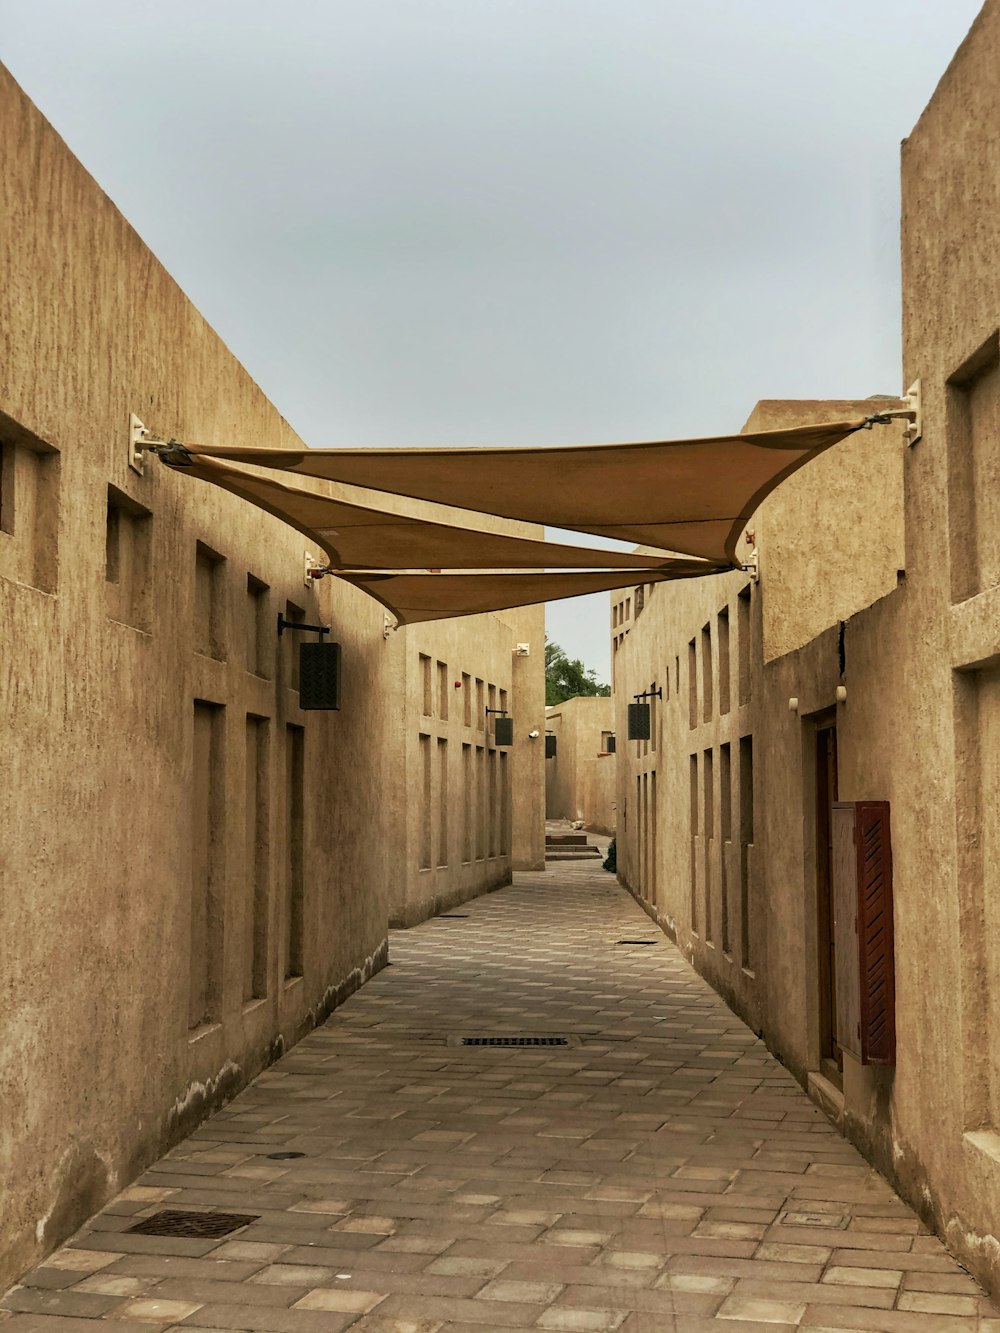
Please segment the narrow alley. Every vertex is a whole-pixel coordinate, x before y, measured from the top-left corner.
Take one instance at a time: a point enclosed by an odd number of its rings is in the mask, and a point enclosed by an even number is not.
[[[268,1333],[458,1333],[483,1329],[615,1330],[631,1333],[775,1333],[796,1328],[911,1333],[1000,1333],[1000,1312],[884,1182],[821,1116],[794,1081],[612,879],[592,863],[569,864],[542,874],[518,874],[513,885],[392,937],[391,965],[226,1107],[142,1176],[2,1301],[3,1333],[81,1333],[106,1318],[122,1333],[160,1327],[258,1330]],[[167,1209],[238,1214],[201,1238],[136,1233],[136,1224]],[[462,1046],[463,1037],[560,1037],[559,1046],[508,1048]]]

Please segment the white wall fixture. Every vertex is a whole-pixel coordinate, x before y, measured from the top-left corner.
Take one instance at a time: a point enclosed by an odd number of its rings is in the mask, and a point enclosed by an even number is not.
[[[922,405],[921,382],[918,378],[910,387],[905,396],[907,407],[913,411],[913,418],[907,425],[904,432],[908,445],[912,447],[922,438]]]
[[[128,466],[140,475],[144,474],[144,450],[148,441],[151,437],[141,420],[134,414],[130,414],[129,423],[128,452]]]
[[[514,651],[514,655],[521,657],[526,657],[530,656],[530,643],[516,643]]]
[[[847,699],[847,689],[845,685],[836,686],[836,691],[835,695],[837,703],[845,703]]]
[[[791,697],[788,701],[788,707],[790,712],[797,712],[799,707],[799,701],[797,697]]]

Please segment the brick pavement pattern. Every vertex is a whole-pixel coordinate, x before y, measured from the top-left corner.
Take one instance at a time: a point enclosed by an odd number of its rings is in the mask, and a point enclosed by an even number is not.
[[[2,1333],[95,1333],[95,1321],[110,1321],[113,1332],[237,1330],[277,1333],[476,1333],[524,1329],[637,1333],[843,1333],[1000,1333],[1000,1313],[938,1241],[813,1106],[796,1083],[607,874],[585,863],[516,877],[515,885],[392,938],[391,966],[122,1194],[0,1302]],[[253,1213],[258,1219],[224,1239],[160,1238],[127,1230],[162,1208]],[[462,1048],[462,1035],[566,1035],[566,1048]]]

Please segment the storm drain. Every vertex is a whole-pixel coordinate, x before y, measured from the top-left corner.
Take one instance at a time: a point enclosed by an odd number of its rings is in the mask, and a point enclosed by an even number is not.
[[[570,1045],[570,1040],[563,1036],[463,1036],[460,1040],[461,1046],[488,1047],[563,1047]]]
[[[469,919],[469,914],[460,914],[451,913],[447,914],[438,914],[437,920],[460,920]]]
[[[616,942],[619,945],[653,945],[657,943],[657,940],[639,939],[623,939]]]
[[[260,1215],[244,1215],[220,1212],[195,1212],[164,1210],[144,1219],[127,1230],[131,1233],[165,1237],[215,1238],[225,1236],[257,1220]]]

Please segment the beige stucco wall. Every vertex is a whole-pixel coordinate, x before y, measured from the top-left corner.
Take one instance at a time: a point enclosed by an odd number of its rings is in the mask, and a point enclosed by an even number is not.
[[[335,580],[303,585],[304,538],[259,511],[149,459],[141,476],[126,463],[129,412],[163,435],[293,448],[302,444],[9,76],[0,71],[0,208],[6,224],[0,255],[0,644],[0,705],[4,774],[0,792],[0,1097],[4,1110],[0,1147],[0,1284],[31,1265],[212,1107],[219,1104],[386,962],[388,916],[405,860],[411,793],[396,784],[422,722],[405,676],[421,651],[512,688],[511,643],[531,637],[538,654],[525,674],[520,728],[543,710],[541,610],[407,629],[384,638],[382,606]],[[341,711],[303,714],[295,685],[297,637],[275,635],[278,611],[330,626],[344,653]],[[543,841],[542,760],[515,750],[524,781],[511,809],[523,857]],[[458,827],[468,793],[454,770],[449,800]]]
[[[740,572],[650,588],[623,607],[621,594],[612,594],[612,643],[617,639],[615,696],[618,745],[618,862],[620,875],[687,952],[698,967],[755,1028],[766,1013],[766,959],[798,957],[802,949],[791,947],[802,916],[768,909],[774,891],[798,902],[805,871],[781,868],[781,858],[798,867],[805,845],[785,803],[773,805],[788,833],[767,856],[779,889],[764,891],[760,828],[768,813],[760,806],[761,773],[766,767],[783,784],[798,760],[781,758],[790,693],[768,696],[764,665],[870,604],[872,597],[897,586],[902,550],[902,427],[890,426],[853,435],[788,480],[750,520],[762,571],[759,584]],[[870,400],[772,401],[759,403],[744,428],[751,430],[863,417],[876,405]],[[652,702],[653,737],[649,743],[627,741],[627,703],[652,685],[662,688],[663,700]],[[826,707],[833,706],[839,675],[839,636],[815,655]],[[790,1011],[774,1021],[794,1022]]]
[[[615,756],[607,752],[601,740],[614,730],[614,705],[612,697],[580,696],[546,708],[545,727],[556,737],[556,756],[546,761],[546,815],[548,819],[582,821],[586,829],[613,836],[615,829]]]
[[[708,976],[969,1267],[995,1291],[1000,1285],[1000,1057],[995,1035],[1000,1017],[1000,854],[995,830],[1000,818],[1000,538],[997,512],[1000,474],[1000,82],[1000,3],[989,0],[903,150],[904,386],[921,380],[924,434],[909,448],[896,427],[858,434],[797,474],[754,517],[762,581],[750,590],[748,699],[735,716],[704,709],[703,646],[712,653],[711,692],[719,695],[718,611],[728,605],[732,673],[741,647],[732,641],[734,598],[747,580],[736,574],[698,584],[657,588],[617,653],[619,735],[627,696],[651,677],[675,676],[681,692],[661,714],[655,818],[636,783],[652,766],[633,744],[620,745],[619,866],[623,877]],[[821,1059],[817,927],[816,726],[836,721],[839,799],[890,801],[893,862],[897,1046],[895,1066],[864,1068],[845,1053],[842,1086]],[[721,908],[720,745],[753,738],[754,841],[749,889],[749,967],[739,929],[731,932],[730,950],[705,938],[705,896]],[[843,415],[844,403],[760,404],[748,424],[767,427]],[[712,753],[712,847],[707,854],[703,757]],[[685,649],[692,639],[697,719],[692,728]],[[740,781],[732,748],[730,772],[736,810]],[[698,781],[693,803],[688,782],[693,753]]]
[[[383,805],[392,826],[391,924],[409,926],[475,895],[510,882],[512,870],[544,866],[543,741],[529,739],[530,730],[539,730],[544,701],[544,608],[539,606],[497,616],[479,616],[407,627],[392,636],[391,653],[399,703],[393,723],[399,749],[406,759],[390,776]],[[498,748],[494,739],[494,718],[485,708],[506,708],[514,721],[514,746]],[[527,656],[517,653],[518,645],[528,644]]]
[[[764,660],[769,661],[803,645],[829,626],[893,591],[905,562],[903,544],[903,459],[897,431],[881,427],[856,432],[786,480],[747,525],[756,538],[761,559]],[[767,400],[758,403],[743,429],[747,431],[778,430],[811,421],[856,420],[878,410],[881,399],[876,396],[868,400],[784,401]],[[861,478],[877,483],[877,495],[857,484]],[[744,541],[739,554],[748,555],[751,547]],[[887,406],[899,406],[890,393]]]
[[[905,383],[920,379],[924,402],[924,436],[906,455],[907,575],[894,643],[907,645],[905,661],[890,661],[883,635],[893,626],[875,621],[856,652],[868,669],[860,728],[881,708],[892,710],[879,731],[894,729],[896,765],[878,764],[894,797],[894,850],[897,854],[897,966],[900,1003],[906,1003],[907,1058],[898,1060],[894,1082],[877,1090],[883,1102],[891,1098],[883,1148],[911,1193],[930,1191],[935,1222],[975,1270],[1000,1287],[1000,1050],[996,1037],[1000,1015],[1000,867],[996,839],[1000,777],[996,770],[1000,602],[1000,429],[997,337],[1000,305],[1000,4],[989,0],[903,149],[903,358]],[[859,763],[857,782],[873,780]]]

